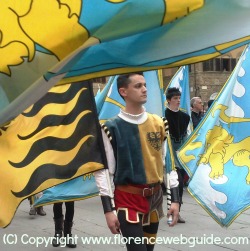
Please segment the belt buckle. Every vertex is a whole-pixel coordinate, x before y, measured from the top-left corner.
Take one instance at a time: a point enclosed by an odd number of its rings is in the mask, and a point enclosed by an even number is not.
[[[154,191],[154,187],[150,188],[146,187],[147,188],[143,188],[143,197],[145,197],[152,196]]]

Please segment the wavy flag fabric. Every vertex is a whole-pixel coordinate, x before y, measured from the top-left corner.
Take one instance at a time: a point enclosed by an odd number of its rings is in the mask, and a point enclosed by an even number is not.
[[[97,196],[99,191],[96,185],[95,179],[93,174],[89,174],[84,176],[76,178],[50,188],[43,191],[41,196],[34,198],[34,206],[42,206],[59,202],[73,201],[87,199],[92,197]],[[101,92],[99,88],[95,98],[97,110],[97,114],[99,114],[105,99],[108,91],[113,81],[113,77],[110,77],[108,82]]]
[[[1,154],[0,163],[0,174],[1,178],[0,189],[0,203],[1,207],[0,222],[0,227],[6,227],[11,221],[19,204],[26,198],[43,190],[58,184],[85,174],[104,168],[105,158],[103,145],[99,123],[96,112],[91,82],[87,81],[78,83],[62,85],[54,87],[41,99],[0,130],[0,150]]]
[[[189,184],[188,189],[191,194],[210,215],[222,226],[228,227],[242,212],[250,207],[250,163],[249,159],[250,155],[250,88],[249,84],[250,78],[250,49],[248,45],[239,60],[233,72],[202,121],[180,150],[178,157],[184,167],[189,174],[191,179]]]
[[[107,0],[50,0],[44,1],[40,0],[14,1],[0,1],[0,31],[1,35],[0,50],[0,83],[10,103],[0,113],[0,125],[3,125],[18,115],[38,100],[53,86],[59,83],[75,82],[103,76],[113,76],[121,73],[135,71],[144,71],[167,67],[179,66],[201,61],[221,55],[250,41],[249,33],[250,19],[249,13],[250,5],[247,1],[229,0],[184,0]]]

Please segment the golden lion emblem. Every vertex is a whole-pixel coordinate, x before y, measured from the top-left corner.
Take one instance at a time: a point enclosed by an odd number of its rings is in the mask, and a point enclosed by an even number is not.
[[[232,160],[235,166],[244,167],[242,166],[247,166],[249,171],[246,177],[246,183],[250,185],[250,137],[246,138],[239,142],[233,143],[234,136],[230,135],[225,129],[220,126],[215,126],[213,129],[208,131],[206,137],[205,153],[200,156],[200,163],[205,164],[209,164],[212,170],[209,175],[212,179],[220,177],[224,174],[224,165],[230,160]]]

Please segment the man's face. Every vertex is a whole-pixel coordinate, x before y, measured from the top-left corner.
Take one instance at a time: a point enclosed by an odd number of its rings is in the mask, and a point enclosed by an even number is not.
[[[181,96],[173,96],[172,98],[167,100],[168,101],[168,105],[171,110],[178,110],[180,105],[180,100]]]
[[[127,88],[120,88],[122,94],[127,102],[133,103],[136,104],[142,104],[146,103],[147,99],[147,91],[145,78],[141,75],[133,75],[129,77],[130,81]]]
[[[199,97],[197,100],[196,98],[196,102],[195,100],[193,107],[194,106],[195,111],[199,112],[203,111],[203,104],[201,99]]]

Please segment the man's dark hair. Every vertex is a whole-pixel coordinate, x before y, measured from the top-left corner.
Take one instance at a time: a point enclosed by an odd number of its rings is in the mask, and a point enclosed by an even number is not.
[[[129,78],[134,75],[142,75],[143,77],[143,73],[141,72],[132,72],[134,73],[123,74],[118,76],[117,81],[117,89],[120,90],[118,89],[124,87],[126,88],[130,82]]]
[[[181,92],[180,92],[179,88],[173,87],[172,88],[168,88],[166,94],[166,99],[169,100],[174,96],[181,96]]]
[[[119,94],[120,94],[119,91],[120,88],[127,88],[129,83],[130,83],[130,79],[129,78],[134,75],[142,75],[143,77],[143,72],[132,72],[134,73],[123,74],[118,76],[117,81],[117,89]],[[121,95],[120,96],[123,98]]]

